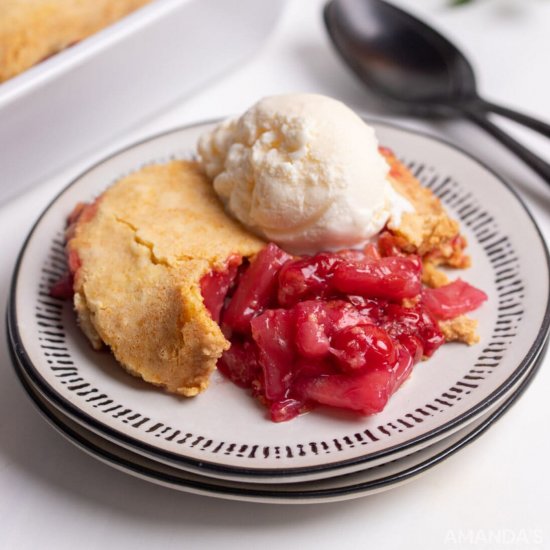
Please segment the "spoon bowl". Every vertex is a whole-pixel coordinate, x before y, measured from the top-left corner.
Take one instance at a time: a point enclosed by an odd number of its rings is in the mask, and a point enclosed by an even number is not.
[[[372,91],[405,107],[411,112],[438,113],[449,104],[460,103],[477,98],[475,74],[467,59],[450,41],[418,19],[396,7],[380,0],[341,0],[330,2],[325,9],[325,21],[331,37],[339,53]]]
[[[550,125],[526,115],[485,100],[478,95],[475,75],[471,65],[459,49],[441,34],[416,17],[383,0],[331,0],[324,8],[325,25],[336,49],[346,63],[367,86],[370,92],[411,114],[422,116],[463,116],[486,130],[512,151],[541,176],[546,182],[550,184],[550,164],[519,143],[490,120],[486,114],[490,112],[507,117],[550,138]]]

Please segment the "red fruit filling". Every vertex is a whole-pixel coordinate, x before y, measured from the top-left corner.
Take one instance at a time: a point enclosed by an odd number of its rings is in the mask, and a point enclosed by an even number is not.
[[[238,268],[242,260],[238,255],[234,255],[228,261],[224,269],[212,271],[203,276],[200,282],[202,296],[204,304],[209,311],[214,321],[219,322],[220,318],[220,314],[229,290],[233,283],[237,275]]]
[[[278,401],[283,400],[288,396],[292,379],[292,368],[295,357],[294,334],[295,330],[294,311],[282,309],[268,310],[254,318],[251,322],[252,337],[259,350],[259,362],[263,371],[263,382],[265,397],[270,401]]]
[[[68,271],[61,276],[50,288],[49,294],[52,297],[64,300],[72,298],[73,294],[74,294],[73,289],[74,282],[73,277],[74,276]]]
[[[326,299],[343,295],[358,295],[371,298],[380,298],[400,301],[405,298],[417,297],[422,288],[421,281],[422,264],[417,256],[400,257],[394,256],[381,258],[375,254],[369,244],[366,252],[354,251],[344,251],[340,253],[323,253],[286,262],[279,275],[279,286],[277,295],[279,304],[285,307],[289,307],[301,301],[309,299]]]
[[[435,351],[439,347],[444,343],[444,338],[436,322],[422,304],[418,304],[412,307],[407,307],[397,304],[388,304],[384,312],[384,317],[381,324],[391,337],[399,342],[408,349],[413,357],[420,356],[430,357]],[[416,348],[420,345],[420,351]]]
[[[271,420],[278,422],[288,420],[318,404],[347,409],[367,414],[380,412],[420,359],[431,356],[445,340],[436,320],[451,318],[478,307],[487,297],[484,293],[460,280],[438,289],[422,289],[422,265],[418,256],[389,255],[386,241],[382,258],[377,247],[370,245],[363,251],[345,251],[293,258],[272,243],[264,248],[236,279],[238,261],[229,262],[227,270],[208,274],[201,283],[205,303],[231,341],[231,348],[217,361],[220,371],[239,386],[248,388],[267,406]]]
[[[261,368],[258,357],[258,350],[256,344],[249,340],[243,340],[233,339],[231,343],[230,349],[226,351],[218,361],[217,368],[234,383],[239,386],[246,388],[252,388],[254,383],[261,379]]]
[[[74,281],[78,276],[81,265],[81,260],[76,251],[70,251],[67,255],[67,270],[50,288],[49,294],[53,297],[64,300],[72,298],[74,294]]]
[[[67,252],[67,270],[51,287],[49,293],[52,297],[65,300],[73,297],[74,293],[74,281],[78,276],[78,272],[81,266],[81,261],[77,253],[73,250]],[[78,222],[83,223],[90,221],[96,214],[101,197],[101,195],[91,203],[77,203],[73,210],[69,215],[67,219],[67,226],[65,232],[65,239],[67,242],[74,237]]]
[[[331,342],[331,351],[342,371],[354,374],[367,372],[375,365],[391,368],[397,360],[396,348],[389,334],[383,329],[373,324],[358,324],[335,333]]]
[[[226,326],[235,331],[246,334],[250,332],[250,320],[269,306],[276,305],[277,283],[277,277],[281,268],[291,257],[275,245],[270,243],[258,253],[254,261],[243,274],[227,308],[224,313],[223,321]]]
[[[331,282],[333,287],[338,291],[345,294],[353,294],[373,298],[378,298],[397,301],[407,298],[414,298],[419,294],[422,288],[421,282],[422,264],[418,256],[401,257],[393,256],[376,259],[372,259],[365,256],[365,260],[345,261],[338,264],[334,270],[333,278]]]
[[[453,318],[476,309],[488,298],[484,292],[474,287],[461,279],[458,279],[448,284],[437,288],[427,288],[422,291],[422,301],[424,305],[436,319],[444,320]]]

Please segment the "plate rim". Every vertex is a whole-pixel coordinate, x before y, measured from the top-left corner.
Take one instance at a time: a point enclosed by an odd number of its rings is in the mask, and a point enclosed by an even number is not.
[[[321,472],[337,472],[342,469],[368,463],[380,459],[387,459],[396,453],[409,450],[455,428],[481,413],[503,394],[525,371],[541,349],[549,336],[550,324],[550,293],[547,300],[543,319],[532,345],[509,377],[489,395],[455,418],[421,435],[412,438],[406,442],[363,456],[340,460],[327,464],[278,468],[266,468],[225,465],[206,460],[198,459],[169,451],[139,440],[96,419],[71,403],[47,383],[26,353],[18,327],[15,299],[22,260],[40,222],[51,208],[71,187],[88,174],[110,160],[130,150],[145,144],[183,131],[218,122],[223,119],[216,118],[179,126],[147,137],[127,145],[100,159],[78,174],[49,201],[31,228],[20,250],[13,272],[8,298],[7,317],[8,341],[18,362],[38,385],[42,388],[51,400],[70,413],[84,426],[88,425],[95,431],[112,439],[117,440],[145,455],[162,457],[169,462],[201,472],[208,470],[219,475],[234,476],[244,476],[253,478],[301,476]],[[432,140],[460,153],[493,176],[517,201],[530,222],[538,237],[543,250],[546,268],[550,281],[550,256],[547,245],[535,219],[518,193],[508,181],[492,168],[469,152],[445,139],[426,132],[405,127],[394,123],[370,117],[365,119],[368,123],[387,127],[414,136],[418,136]]]
[[[329,503],[366,497],[376,493],[392,489],[411,481],[426,473],[478,439],[506,414],[523,396],[538,374],[549,349],[548,343],[533,362],[525,378],[520,384],[497,409],[491,411],[481,423],[454,443],[422,461],[401,471],[377,479],[348,485],[330,489],[302,490],[280,493],[264,489],[257,489],[252,485],[246,488],[216,486],[206,475],[202,481],[179,479],[167,473],[158,472],[146,466],[133,463],[130,459],[117,456],[107,450],[98,447],[83,436],[64,424],[61,419],[57,418],[36,395],[31,383],[25,377],[21,367],[15,369],[17,378],[28,397],[48,424],[82,451],[111,467],[148,482],[191,494],[197,494],[213,498],[272,504],[272,503],[293,505]]]

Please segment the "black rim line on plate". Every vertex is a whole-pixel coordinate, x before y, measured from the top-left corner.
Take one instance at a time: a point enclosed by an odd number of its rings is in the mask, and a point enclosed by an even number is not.
[[[446,423],[404,443],[368,455],[315,466],[284,468],[261,468],[221,465],[205,460],[188,457],[150,445],[105,424],[92,417],[71,403],[48,384],[27,356],[19,332],[15,304],[18,276],[22,260],[28,245],[39,223],[56,201],[70,188],[82,178],[99,166],[125,152],[152,141],[193,128],[218,122],[220,118],[187,125],[158,134],[131,144],[117,151],[95,163],[76,177],[50,201],[31,229],[23,245],[16,262],[11,285],[7,313],[9,341],[19,362],[35,383],[42,388],[50,400],[73,416],[77,422],[89,426],[96,432],[123,443],[127,447],[139,449],[150,456],[160,456],[167,460],[196,468],[199,472],[206,469],[214,472],[262,477],[277,475],[289,476],[306,474],[324,470],[335,470],[387,457],[397,452],[406,450],[447,431],[466,421],[488,407],[511,386],[526,369],[546,341],[550,324],[550,292],[547,298],[545,311],[541,325],[533,344],[515,370],[500,386],[484,399],[462,414]],[[547,271],[550,275],[550,258],[547,246],[538,225],[520,196],[506,180],[490,167],[470,153],[450,142],[426,132],[413,130],[369,117],[368,122],[398,130],[414,136],[417,135],[435,141],[459,152],[491,174],[503,185],[520,204],[538,235],[545,257]]]
[[[92,454],[94,458],[105,461],[112,467],[118,466],[124,469],[127,474],[133,473],[164,484],[168,484],[169,488],[184,487],[208,492],[204,495],[214,498],[218,495],[249,496],[260,498],[269,498],[289,504],[309,504],[289,501],[302,499],[310,501],[320,498],[338,497],[357,493],[369,489],[376,489],[408,481],[428,471],[476,440],[506,414],[525,392],[534,379],[547,353],[547,345],[533,364],[532,369],[514,392],[476,428],[444,450],[416,465],[394,474],[375,480],[332,489],[280,492],[259,489],[255,489],[251,486],[247,488],[217,486],[209,484],[207,477],[204,482],[192,480],[183,480],[169,474],[159,472],[144,466],[140,466],[95,445],[66,425],[49,410],[36,394],[20,368],[15,368],[16,374],[28,397],[46,421],[58,432],[83,451]]]

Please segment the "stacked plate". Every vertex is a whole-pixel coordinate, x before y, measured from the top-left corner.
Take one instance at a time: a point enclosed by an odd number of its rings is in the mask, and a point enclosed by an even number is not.
[[[393,487],[418,476],[479,436],[512,405],[533,377],[542,359],[549,325],[549,267],[547,250],[535,223],[514,192],[488,168],[452,146],[433,138],[384,124],[374,124],[381,143],[392,148],[426,186],[439,196],[467,235],[473,266],[458,275],[486,291],[490,299],[478,312],[480,343],[470,347],[448,343],[429,360],[420,364],[381,414],[367,417],[319,409],[285,424],[270,423],[254,399],[216,373],[208,390],[195,399],[184,399],[166,394],[126,374],[108,353],[93,352],[76,325],[71,305],[49,296],[49,288],[64,272],[63,231],[66,217],[76,203],[90,200],[121,176],[148,163],[192,155],[197,137],[211,126],[203,123],[154,137],[108,158],[77,178],[52,202],[35,225],[21,253],[14,276],[8,312],[8,331],[14,365],[25,389],[50,423],[79,447],[108,464],[148,480],[181,490],[224,498],[281,503],[324,502],[363,496]]]

